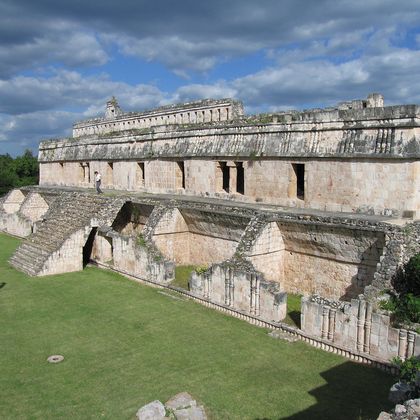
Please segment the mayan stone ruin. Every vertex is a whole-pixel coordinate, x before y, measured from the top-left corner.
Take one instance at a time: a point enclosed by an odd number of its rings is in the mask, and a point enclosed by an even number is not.
[[[158,286],[171,288],[177,265],[193,265],[201,268],[191,273],[188,291],[178,291],[203,304],[256,324],[279,330],[317,346],[366,363],[385,364],[394,356],[407,357],[420,354],[420,337],[414,330],[392,327],[388,313],[378,309],[377,301],[400,267],[420,250],[420,105],[385,106],[382,94],[370,94],[367,99],[344,102],[333,108],[246,115],[242,103],[229,99],[200,101],[168,106],[140,113],[125,113],[114,98],[107,102],[104,117],[74,123],[72,137],[42,141],[39,147],[40,185],[12,190],[1,202],[0,230],[26,238],[10,260],[13,266],[33,277],[80,270],[90,262]],[[301,329],[282,324],[285,314],[288,293],[302,294]],[[97,194],[94,188],[95,172],[101,173],[103,194]]]

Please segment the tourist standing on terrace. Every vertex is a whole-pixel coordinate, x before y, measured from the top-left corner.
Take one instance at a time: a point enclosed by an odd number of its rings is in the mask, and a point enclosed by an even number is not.
[[[99,172],[97,171],[94,172],[95,176],[95,182],[97,193],[99,194],[103,193],[103,192],[100,187],[101,185],[101,176]]]

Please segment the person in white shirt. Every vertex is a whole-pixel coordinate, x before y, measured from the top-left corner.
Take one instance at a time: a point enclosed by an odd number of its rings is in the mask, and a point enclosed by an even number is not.
[[[99,172],[97,171],[94,172],[95,176],[95,183],[96,189],[98,194],[102,194],[103,192],[100,187],[101,185],[101,176]]]

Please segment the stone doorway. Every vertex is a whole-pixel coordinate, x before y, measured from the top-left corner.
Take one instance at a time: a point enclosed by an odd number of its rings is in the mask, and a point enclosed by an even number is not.
[[[97,227],[93,227],[91,231],[87,240],[83,248],[83,269],[90,261],[93,247],[94,241],[97,231]]]

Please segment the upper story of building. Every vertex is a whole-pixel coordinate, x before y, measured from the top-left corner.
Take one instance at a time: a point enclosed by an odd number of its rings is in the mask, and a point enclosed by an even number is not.
[[[226,99],[216,100],[210,99],[166,106],[151,110],[139,113],[135,112],[124,113],[120,107],[115,97],[106,103],[106,109],[104,117],[77,122],[73,126],[73,138],[89,135],[101,135],[129,130],[141,130],[156,126],[179,124],[193,124],[217,122],[223,122],[237,119],[243,116],[243,108],[242,103],[231,99]]]

